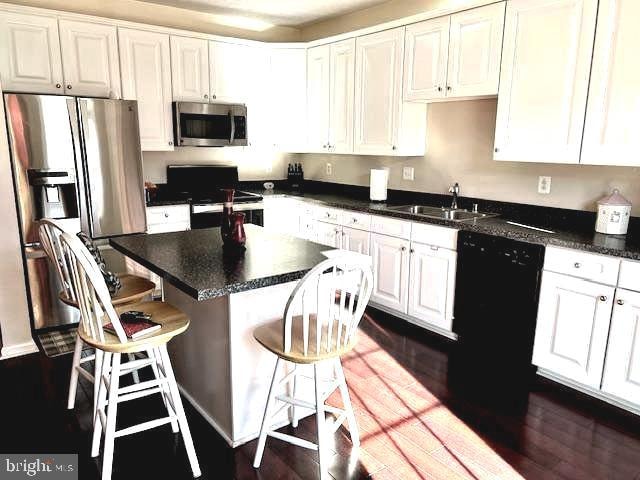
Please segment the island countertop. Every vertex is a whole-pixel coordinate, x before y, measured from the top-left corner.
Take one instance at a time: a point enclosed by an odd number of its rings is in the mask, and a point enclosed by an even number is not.
[[[223,253],[223,246],[219,228],[156,234],[142,234],[111,238],[109,243],[117,250],[158,275],[177,288],[199,301],[297,280],[317,264],[327,258],[321,253],[331,248],[290,236],[274,233],[254,225],[246,225],[246,251],[241,255]]]

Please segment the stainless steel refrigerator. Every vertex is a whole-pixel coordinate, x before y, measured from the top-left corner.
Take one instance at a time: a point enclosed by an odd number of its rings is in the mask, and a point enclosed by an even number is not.
[[[59,302],[58,295],[61,289],[54,266],[50,264],[39,243],[37,222],[42,218],[61,219],[69,231],[83,231],[95,239],[105,239],[111,236],[145,232],[146,224],[142,163],[136,102],[117,100],[9,93],[4,96],[16,198],[33,326],[36,330],[50,328],[78,322],[78,311]]]

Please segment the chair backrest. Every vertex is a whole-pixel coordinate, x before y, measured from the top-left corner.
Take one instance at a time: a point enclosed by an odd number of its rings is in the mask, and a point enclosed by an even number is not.
[[[373,276],[370,257],[352,252],[342,252],[321,262],[308,272],[297,284],[286,305],[284,315],[283,342],[284,352],[290,352],[293,342],[300,342],[292,336],[297,334],[302,336],[303,355],[307,356],[311,353],[331,353],[348,345],[354,340],[357,328],[370,298],[373,288]],[[302,321],[302,329],[294,329],[294,321]],[[315,345],[309,346],[310,333],[314,333]]]
[[[60,237],[65,231],[61,223],[50,219],[44,219],[39,222],[39,233],[40,241],[48,257],[56,267],[56,270],[63,288],[63,292],[66,297],[74,302],[78,302],[72,288],[69,273],[60,242]]]
[[[103,325],[108,321],[112,323],[120,343],[127,343],[127,338],[116,312],[111,302],[111,298],[103,276],[97,264],[89,251],[76,236],[68,233],[63,233],[59,238],[63,256],[63,260],[69,273],[71,287],[76,297],[81,316],[80,328],[86,336],[100,342],[105,342]]]

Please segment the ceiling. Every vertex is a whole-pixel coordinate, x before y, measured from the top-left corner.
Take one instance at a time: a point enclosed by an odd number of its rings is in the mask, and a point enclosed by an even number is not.
[[[375,5],[382,3],[386,0],[139,0],[144,2],[165,5],[213,14],[228,15],[248,17],[275,25],[296,27],[331,17],[366,8]]]

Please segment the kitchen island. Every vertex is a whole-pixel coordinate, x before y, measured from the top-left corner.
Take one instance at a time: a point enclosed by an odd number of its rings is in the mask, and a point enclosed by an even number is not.
[[[286,303],[297,282],[307,271],[326,258],[323,253],[328,247],[293,237],[269,232],[258,226],[245,225],[247,238],[246,251],[239,253],[223,253],[220,231],[216,228],[150,235],[145,234],[114,238],[109,241],[116,250],[163,278],[165,300],[184,311],[192,319],[189,329],[169,343],[168,347],[178,382],[183,395],[233,447],[258,437],[269,385],[276,358],[254,340],[252,333],[257,326],[282,317]],[[313,400],[313,384],[302,379],[296,387],[296,395],[308,401]],[[277,422],[284,426],[289,420],[286,409]]]

